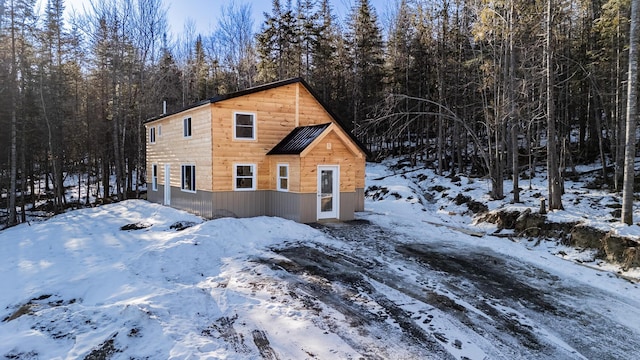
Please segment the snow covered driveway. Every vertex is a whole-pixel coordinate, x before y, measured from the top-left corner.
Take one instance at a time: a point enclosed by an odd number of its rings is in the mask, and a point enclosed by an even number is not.
[[[287,283],[292,297],[304,298],[310,308],[338,312],[346,321],[336,321],[336,316],[317,316],[319,321],[366,358],[501,359],[527,358],[532,359],[635,359],[640,348],[640,302],[615,291],[609,291],[563,275],[522,257],[498,253],[480,244],[473,245],[468,241],[434,241],[398,233],[363,220],[350,223],[319,225],[315,227],[334,238],[335,242],[328,244],[293,244],[275,250],[282,258],[265,259]],[[610,278],[608,273],[599,273],[573,264],[561,265],[559,270],[565,271],[573,266],[575,271],[593,272],[593,276]],[[637,284],[622,284],[637,294]],[[613,282],[625,282],[619,279],[608,279]],[[539,253],[532,252],[531,257],[539,257]]]
[[[276,218],[206,220],[169,208],[136,199],[68,213],[44,221],[20,225],[0,232],[0,358],[25,359],[295,359],[636,359],[640,345],[640,291],[638,285],[605,272],[582,266],[553,255],[559,247],[551,241],[516,241],[490,236],[479,238],[432,223],[453,223],[454,218],[433,211],[393,210],[389,204],[383,212],[361,214],[359,221],[308,226]]]

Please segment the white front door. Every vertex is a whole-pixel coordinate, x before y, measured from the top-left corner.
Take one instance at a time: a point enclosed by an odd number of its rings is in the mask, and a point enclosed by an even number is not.
[[[169,164],[165,164],[164,169],[164,205],[170,205],[171,201],[171,195],[170,174],[170,166]]]
[[[328,166],[320,165],[318,168],[318,184],[317,188],[318,192],[317,215],[318,219],[337,219],[339,212],[339,166]]]

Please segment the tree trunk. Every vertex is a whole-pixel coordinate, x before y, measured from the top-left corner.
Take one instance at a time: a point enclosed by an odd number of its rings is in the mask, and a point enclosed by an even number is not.
[[[512,162],[513,196],[513,203],[520,203],[519,175],[518,135],[518,120],[516,117],[516,110],[517,108],[515,96],[515,70],[514,35],[513,25],[514,19],[514,6],[513,1],[511,1],[509,13],[509,58],[508,84],[509,88],[508,92],[510,111],[509,109],[510,117],[511,134]]]
[[[634,181],[635,173],[634,166],[636,151],[636,132],[637,110],[638,61],[638,44],[639,40],[638,25],[640,18],[639,0],[632,0],[631,7],[630,38],[629,43],[629,63],[627,97],[626,129],[625,158],[623,181],[622,212],[622,222],[628,225],[633,224],[633,211]]]
[[[17,96],[17,82],[16,84],[17,73],[16,69],[17,63],[16,58],[15,9],[14,1],[12,0],[10,5],[11,17],[11,49],[12,55],[10,67],[10,85],[11,117],[10,140],[11,144],[10,149],[10,183],[7,226],[12,226],[17,224],[16,202],[17,168],[17,120],[16,116]]]
[[[554,85],[555,87],[553,66],[554,56],[553,33],[552,21],[553,23],[552,4],[552,0],[548,0],[547,5],[546,43],[547,50],[546,57],[546,62],[547,92],[546,96],[547,106],[547,161],[548,183],[549,205],[549,210],[554,210],[563,209],[561,198],[562,192],[562,181],[559,170],[555,113],[554,102]]]

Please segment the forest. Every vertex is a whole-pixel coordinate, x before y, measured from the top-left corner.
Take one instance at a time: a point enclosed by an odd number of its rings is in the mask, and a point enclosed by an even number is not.
[[[0,223],[10,226],[26,220],[25,213],[46,196],[49,211],[60,212],[70,205],[64,193],[65,179],[75,175],[89,191],[74,204],[89,205],[89,193],[103,202],[139,197],[145,180],[145,120],[167,111],[172,112],[204,99],[287,78],[302,77],[368,148],[373,160],[399,155],[410,157],[414,163],[436,168],[439,175],[467,174],[490,179],[490,196],[503,199],[509,192],[518,203],[519,182],[544,169],[549,180],[548,209],[562,209],[563,178],[576,174],[576,164],[601,163],[601,183],[623,195],[622,220],[630,225],[636,148],[638,0],[396,0],[382,17],[368,0],[357,0],[343,20],[336,17],[330,0],[273,0],[271,12],[254,20],[250,2],[235,2],[220,9],[219,20],[211,33],[198,33],[190,23],[178,35],[168,32],[167,7],[162,0],[89,0],[85,13],[64,17],[65,0],[46,0],[42,9],[37,9],[36,0],[0,0]],[[513,189],[505,189],[503,180],[513,178]]]

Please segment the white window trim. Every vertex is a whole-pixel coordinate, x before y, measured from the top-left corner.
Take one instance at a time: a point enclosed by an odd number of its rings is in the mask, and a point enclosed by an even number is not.
[[[234,140],[245,141],[253,141],[257,140],[257,115],[256,113],[248,112],[235,112],[234,111],[232,120],[233,134],[233,138]],[[253,127],[252,131],[253,137],[251,138],[238,138],[236,134],[236,119],[237,115],[251,115],[253,119]]]
[[[234,164],[233,169],[233,187],[234,191],[255,191],[257,188],[257,168],[256,164],[240,163],[236,164]],[[250,188],[238,188],[237,185],[237,168],[241,166],[250,166],[252,169],[252,187]]]
[[[151,144],[155,144],[156,142],[156,138],[157,134],[156,132],[156,128],[155,126],[149,128],[149,143]]]
[[[157,163],[153,163],[152,166],[152,191],[157,191],[158,189],[158,165]]]
[[[277,190],[283,192],[287,192],[289,191],[290,183],[290,179],[289,164],[284,163],[280,163],[279,165],[278,163],[276,168],[277,174]],[[281,166],[286,168],[287,176],[283,178],[280,174],[280,170]],[[287,182],[287,188],[281,188],[281,180],[286,178]]]
[[[181,169],[180,176],[181,181],[180,184],[181,192],[196,193],[196,185],[195,173],[196,165],[194,164],[181,164],[180,171]],[[193,182],[193,188],[192,190],[188,189],[184,189],[184,169],[187,165],[193,167],[193,175],[194,175],[192,180]]]
[[[187,118],[183,118],[183,138],[191,138],[193,134],[193,122],[191,117],[185,117]],[[188,135],[186,134],[187,126],[187,120],[189,124],[189,133]]]

